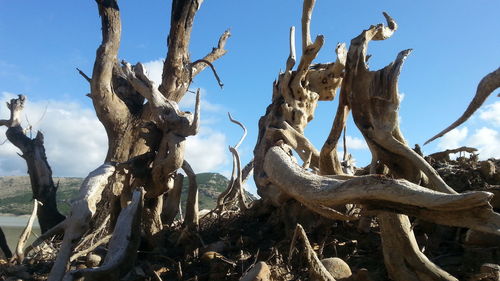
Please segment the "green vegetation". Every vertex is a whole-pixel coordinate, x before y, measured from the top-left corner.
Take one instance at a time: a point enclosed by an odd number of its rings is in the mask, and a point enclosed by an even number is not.
[[[7,177],[0,177],[0,213],[7,213],[17,215],[23,215],[30,214],[32,209],[32,195],[30,183],[28,176],[9,176]],[[201,173],[196,175],[199,189],[199,209],[211,209],[215,206],[218,195],[227,187],[228,179],[217,173]],[[70,201],[76,196],[83,178],[53,178],[58,186],[57,198],[59,210],[65,215],[69,213],[70,205]],[[182,207],[184,209],[188,191],[188,180],[185,176],[182,197]],[[254,197],[247,193],[252,198]]]

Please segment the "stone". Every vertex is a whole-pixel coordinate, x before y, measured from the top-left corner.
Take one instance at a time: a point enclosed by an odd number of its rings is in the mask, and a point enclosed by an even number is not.
[[[481,265],[480,269],[480,273],[484,274],[488,274],[489,276],[487,280],[496,280],[494,281],[500,280],[500,265],[487,263],[488,264],[485,264]]]
[[[96,267],[98,267],[102,259],[102,257],[101,256],[94,253],[89,253],[86,257],[86,263],[87,267],[91,268]]]
[[[353,280],[356,281],[373,281],[373,280],[370,276],[368,270],[364,268],[360,268],[356,273]]]
[[[495,166],[495,165],[492,161],[486,160],[488,161],[481,161],[480,164],[479,171],[483,177],[488,178],[492,178],[496,171]]]
[[[239,280],[242,281],[270,281],[271,279],[270,280],[271,273],[268,265],[264,262],[259,262]]]
[[[352,272],[349,266],[346,262],[339,258],[330,258],[322,259],[321,261],[327,270],[331,274],[333,278],[337,280],[347,278],[351,276]]]

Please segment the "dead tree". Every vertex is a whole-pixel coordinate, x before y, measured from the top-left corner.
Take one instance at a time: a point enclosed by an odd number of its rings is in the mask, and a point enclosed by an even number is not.
[[[346,204],[361,204],[379,218],[385,262],[390,277],[395,280],[457,280],[427,259],[417,246],[407,215],[415,216],[434,223],[464,227],[500,235],[500,215],[494,212],[489,204],[492,194],[487,192],[475,192],[459,194],[447,185],[422,157],[408,147],[399,128],[398,115],[399,102],[397,84],[402,64],[411,50],[402,51],[393,63],[378,71],[369,71],[367,64],[367,53],[368,43],[373,40],[384,40],[392,36],[397,27],[396,22],[386,13],[387,26],[381,24],[371,27],[352,40],[348,52],[341,44],[337,50],[337,62],[328,64],[310,65],[324,41],[319,35],[312,44],[309,29],[314,0],[305,0],[302,18],[302,31],[303,53],[297,70],[292,70],[295,60],[293,27],[290,38],[290,54],[285,70],[274,84],[272,102],[259,122],[259,137],[254,151],[255,161],[255,178],[259,194],[268,202],[278,206],[290,198],[297,200],[311,210],[331,219],[354,220],[358,217],[339,212],[337,207]],[[371,175],[358,177],[343,175],[335,150],[348,113],[351,109],[356,124],[367,142],[372,154]],[[317,101],[331,99],[341,85],[339,107],[328,139],[320,154],[303,135],[304,128],[312,119]],[[302,159],[301,166],[293,155],[293,151]],[[331,79],[313,79],[322,75]]]
[[[151,246],[155,248],[163,225],[161,219],[163,198],[173,191],[178,173],[184,162],[185,138],[197,134],[199,122],[199,100],[194,114],[181,111],[177,104],[183,98],[195,76],[208,66],[216,73],[212,63],[226,53],[225,44],[230,35],[229,31],[224,32],[220,38],[217,46],[202,59],[191,61],[189,54],[190,35],[195,15],[203,1],[197,0],[172,0],[170,29],[168,40],[168,50],[164,64],[161,85],[156,85],[150,80],[141,64],[132,65],[120,62],[117,56],[120,44],[121,30],[121,20],[117,0],[96,0],[102,27],[102,42],[97,50],[93,71],[89,80],[91,91],[90,95],[98,118],[104,126],[108,137],[108,151],[105,161],[119,162],[117,171],[104,190],[100,208],[105,211],[94,219],[92,228],[97,228],[106,217],[111,214],[111,228],[113,227],[120,209],[126,206],[131,199],[132,190],[140,185],[145,188],[143,219],[144,232]],[[180,199],[171,198],[178,202],[165,206],[165,212],[174,212]],[[121,163],[133,163],[121,170]]]
[[[20,155],[26,162],[30,179],[33,196],[33,198],[39,201],[42,205],[38,209],[37,215],[42,234],[49,229],[61,222],[65,217],[58,211],[57,207],[56,196],[57,188],[52,178],[52,171],[46,157],[44,143],[44,136],[39,130],[34,139],[27,137],[21,125],[21,117],[26,99],[24,95],[19,95],[18,98],[12,99],[6,104],[10,112],[10,119],[6,120],[0,120],[0,126],[5,126],[8,128],[6,132],[7,139],[14,145],[22,151]]]
[[[12,253],[8,245],[6,240],[5,235],[2,229],[0,227],[0,249],[6,258],[9,259],[12,257]]]

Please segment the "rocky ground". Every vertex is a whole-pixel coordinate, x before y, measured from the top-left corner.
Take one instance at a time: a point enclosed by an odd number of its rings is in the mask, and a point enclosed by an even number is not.
[[[279,209],[264,206],[257,200],[251,209],[244,213],[229,213],[222,217],[206,217],[202,219],[199,234],[187,233],[175,227],[165,233],[164,247],[153,251],[142,249],[135,267],[124,280],[310,280],[307,260],[304,254],[303,241],[298,241],[290,252],[290,246],[295,227],[298,222],[304,227],[312,247],[329,270],[335,274],[337,280],[351,280],[366,281],[389,280],[384,265],[377,222],[374,218],[368,227],[358,227],[357,223],[329,221],[313,214],[294,201]],[[418,220],[413,220],[414,230],[422,250],[432,261],[460,280],[472,280],[500,281],[500,237],[453,227],[440,226]],[[500,211],[500,160],[478,161],[474,154],[451,161],[446,155],[432,155],[426,158],[433,165],[448,184],[460,192],[471,190],[486,190],[495,194],[492,204],[496,211]],[[32,259],[23,265],[13,266],[3,263],[0,267],[1,280],[44,280],[52,262]],[[72,268],[94,267],[105,253],[105,248],[98,248],[94,253],[81,258],[73,264]]]

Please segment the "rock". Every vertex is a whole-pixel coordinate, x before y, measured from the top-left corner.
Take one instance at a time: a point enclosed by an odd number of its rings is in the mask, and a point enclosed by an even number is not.
[[[322,259],[321,261],[325,267],[330,273],[335,280],[336,278],[336,280],[350,277],[352,274],[351,270],[349,266],[346,262],[339,258],[325,258],[327,259]]]
[[[480,164],[479,171],[483,177],[488,179],[489,178],[493,177],[493,176],[495,173],[496,172],[495,165],[492,161],[486,160],[488,161],[481,161]]]
[[[369,275],[368,270],[364,268],[360,268],[356,273],[353,280],[356,281],[373,281]]]
[[[489,275],[487,280],[497,281],[500,280],[500,266],[497,264],[488,264],[490,263],[481,265],[480,269],[480,273]]]
[[[99,255],[93,253],[89,253],[86,257],[86,263],[87,267],[91,268],[96,267],[98,267],[102,259],[103,258]]]
[[[270,281],[271,279],[270,280],[271,273],[268,265],[264,262],[259,262],[239,280],[242,281]]]
[[[469,230],[466,232],[464,244],[465,243],[467,245],[483,247],[498,247],[499,244],[500,246],[500,236],[494,234],[486,233],[481,232],[473,230]]]

